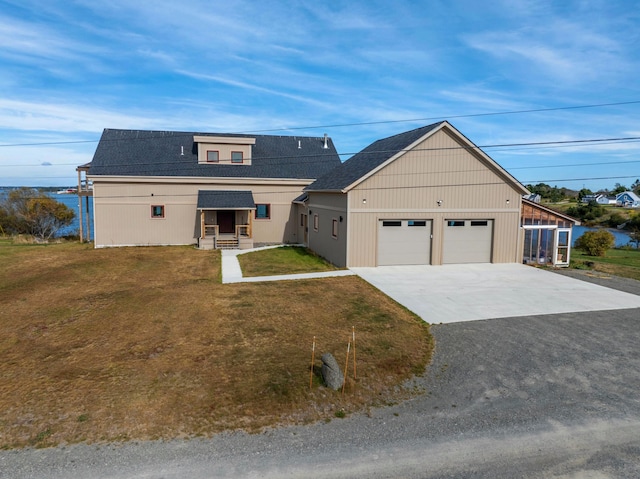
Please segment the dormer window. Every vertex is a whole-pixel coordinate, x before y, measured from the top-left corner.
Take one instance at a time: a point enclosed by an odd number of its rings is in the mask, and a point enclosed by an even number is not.
[[[216,163],[220,162],[219,161],[219,151],[215,150],[208,150],[206,154],[207,156],[207,162]]]
[[[198,164],[235,165],[250,166],[252,163],[252,148],[256,141],[255,138],[241,136],[225,137],[224,136],[194,135],[194,141],[197,145],[198,159]]]

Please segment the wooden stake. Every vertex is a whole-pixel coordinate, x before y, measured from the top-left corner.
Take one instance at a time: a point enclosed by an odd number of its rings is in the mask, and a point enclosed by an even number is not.
[[[315,358],[315,351],[316,339],[314,335],[313,339],[312,350],[312,355],[310,371],[310,389],[312,389],[313,373],[313,369]]]
[[[342,394],[344,394],[344,390],[345,390],[347,376],[348,364],[351,341],[349,341],[347,350],[346,359],[345,370],[343,382]]]
[[[352,326],[352,332],[353,352],[354,372],[354,380],[357,379],[356,355],[356,347],[355,330],[355,326]]]

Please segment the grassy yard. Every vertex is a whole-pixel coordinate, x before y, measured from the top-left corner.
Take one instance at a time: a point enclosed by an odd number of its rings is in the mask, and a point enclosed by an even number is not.
[[[618,276],[640,280],[640,250],[636,249],[611,249],[607,251],[606,256],[602,257],[598,257],[590,256],[578,250],[573,249],[571,253],[571,266],[575,268],[586,269],[590,269]]]
[[[279,275],[314,272],[334,271],[338,268],[325,261],[306,248],[294,246],[288,246],[284,247],[270,249],[239,255],[238,259],[244,276],[254,277],[259,276]]]
[[[337,411],[353,412],[394,401],[406,394],[396,387],[427,364],[434,346],[427,325],[358,277],[231,285],[220,284],[220,252],[199,251],[191,247],[163,247],[98,249],[75,243],[52,245],[14,245],[0,238],[0,448],[28,446],[40,447],[63,443],[202,436],[239,427],[256,432],[264,426],[335,419]],[[342,365],[352,325],[357,331],[357,380],[349,379],[344,396],[319,385],[320,354],[331,351]],[[312,390],[309,389],[312,336],[317,340]]]

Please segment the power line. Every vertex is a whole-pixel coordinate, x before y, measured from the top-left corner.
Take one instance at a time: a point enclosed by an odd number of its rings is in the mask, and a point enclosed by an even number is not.
[[[551,148],[562,148],[574,146],[589,146],[595,144],[613,144],[635,142],[640,142],[640,137],[618,137],[616,138],[609,138],[536,142],[532,142],[463,146],[428,148],[418,148],[395,150],[376,150],[362,153],[368,155],[387,154],[391,155],[409,151],[416,152],[467,150],[475,150],[528,147]],[[271,156],[251,159],[257,161],[278,159],[289,161],[270,162],[268,166],[297,165],[315,163],[319,158],[336,156],[332,153],[310,153],[310,154],[290,156]],[[110,163],[108,167],[136,167],[152,165],[160,165],[164,167],[175,165],[184,166],[184,160],[175,160],[177,161],[163,163],[153,162],[121,163]],[[28,165],[15,164],[11,165],[0,165],[0,167],[36,167],[44,165]],[[75,163],[62,163],[54,165],[46,165],[46,167],[55,166],[79,166]],[[356,153],[337,153],[338,156],[346,156],[358,154]],[[217,166],[219,163],[206,163],[206,165]],[[221,161],[231,161],[230,157]],[[310,161],[300,161],[306,158]],[[186,166],[198,166],[194,164]],[[223,165],[227,167],[232,165]],[[243,165],[235,165],[241,167]]]
[[[633,104],[638,104],[640,101],[634,101],[598,104],[563,107],[558,107],[535,109],[497,112],[471,114],[418,118],[412,119],[390,120],[340,124],[316,126],[255,130],[247,133],[256,133],[274,131],[282,131],[308,129],[335,128],[374,125],[424,121],[445,120],[445,119],[464,118],[491,116],[509,115],[518,114],[555,111],[592,108],[611,106],[617,106]]]
[[[249,134],[282,131],[290,131],[316,129],[329,129],[359,126],[364,126],[384,124],[409,123],[414,122],[452,119],[494,116],[500,116],[533,113],[583,109],[640,104],[640,99],[631,101],[558,107],[481,113],[418,118],[393,120],[385,120],[366,122],[360,122],[326,125],[316,125],[296,127],[286,127],[267,129],[232,132],[226,134]],[[6,144],[0,144],[0,147],[35,146],[45,146],[71,144],[92,143],[96,143],[101,140],[71,140],[69,141],[26,143]],[[172,132],[174,137],[187,136],[192,136],[194,133],[182,132]],[[136,140],[142,140],[155,138],[154,136],[136,138]],[[116,138],[109,141],[118,141]]]

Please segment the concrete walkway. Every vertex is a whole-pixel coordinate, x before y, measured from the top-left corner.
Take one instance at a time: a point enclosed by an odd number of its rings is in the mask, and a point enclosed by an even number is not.
[[[239,262],[237,256],[242,254],[274,248],[284,247],[280,245],[270,246],[245,250],[222,250],[222,283],[225,284],[247,282],[258,282],[273,281],[294,280],[333,277],[355,275],[355,273],[349,270],[342,270],[323,272],[294,274],[270,276],[252,277],[243,277]]]

